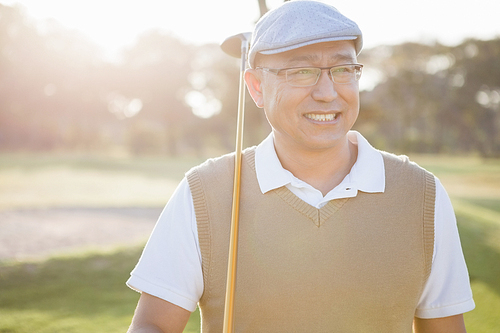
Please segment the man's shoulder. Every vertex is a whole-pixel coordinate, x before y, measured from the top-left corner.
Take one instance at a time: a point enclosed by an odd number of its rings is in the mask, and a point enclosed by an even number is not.
[[[386,169],[391,168],[402,168],[410,170],[409,171],[420,172],[431,173],[425,169],[412,160],[406,155],[399,155],[392,153],[384,151],[379,151],[383,158]]]
[[[406,188],[418,188],[422,186],[427,191],[430,193],[435,193],[436,183],[436,179],[434,175],[413,161],[407,155],[398,155],[381,151],[383,157],[384,163],[386,183],[386,188],[393,188],[398,186],[402,186]]]
[[[398,155],[390,152],[379,150],[378,150],[383,157],[384,159],[384,161],[386,161],[394,163],[400,163],[404,164],[406,163],[410,163],[410,160],[408,156],[404,155]]]

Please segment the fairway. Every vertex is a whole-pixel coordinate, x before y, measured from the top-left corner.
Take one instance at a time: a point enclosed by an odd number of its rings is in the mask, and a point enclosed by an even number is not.
[[[0,263],[0,332],[126,332],[139,296],[124,285],[128,275],[140,256],[142,244],[131,243],[112,248],[100,248],[40,258],[35,261],[4,261]],[[199,161],[150,158],[130,159],[103,157],[88,157],[5,155],[0,157],[0,211],[25,211],[29,208],[58,208],[71,207],[80,209],[129,208],[136,207],[161,209],[185,171]],[[468,332],[494,333],[500,326],[500,229],[500,160],[483,161],[477,158],[430,156],[411,156],[414,160],[438,176],[448,191],[455,207],[465,256],[469,269],[476,306],[475,310],[464,315]],[[195,311],[185,332],[199,332],[199,314]]]
[[[26,155],[22,154],[5,154],[0,156],[0,209],[13,209],[59,207],[162,207],[168,199],[185,173],[191,167],[199,163],[198,159],[172,159],[151,157],[135,158],[78,155],[66,156],[43,154]]]

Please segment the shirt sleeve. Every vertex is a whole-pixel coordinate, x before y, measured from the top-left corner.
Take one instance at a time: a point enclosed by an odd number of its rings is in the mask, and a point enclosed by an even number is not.
[[[189,311],[194,311],[203,292],[203,279],[196,221],[191,193],[186,179],[184,177],[162,212],[144,249],[141,257],[126,284],[131,288],[140,292],[144,292],[168,301]]]
[[[475,307],[470,286],[469,277],[460,242],[455,215],[450,199],[440,181],[436,177],[435,228],[435,241],[432,267],[431,272],[416,310],[415,316],[423,319],[437,318],[451,316],[463,313],[471,310]]]

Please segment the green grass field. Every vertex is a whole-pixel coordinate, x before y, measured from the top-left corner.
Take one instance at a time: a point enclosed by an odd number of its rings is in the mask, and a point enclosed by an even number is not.
[[[141,248],[129,247],[107,252],[85,252],[78,255],[56,257],[34,262],[0,262],[0,333],[13,332],[25,333],[82,332],[125,332],[129,324],[139,295],[128,289],[124,283],[140,255]],[[191,160],[175,160],[144,158],[134,160],[105,157],[66,157],[35,155],[0,155],[0,209],[20,209],[32,207],[66,207],[139,206],[162,207],[185,171],[197,161]],[[413,156],[415,160],[438,176],[448,190],[455,207],[465,255],[468,264],[476,306],[475,310],[465,315],[468,332],[497,332],[500,325],[500,223],[500,160],[483,161],[473,158]],[[199,315],[196,311],[190,320],[185,332],[199,332]]]

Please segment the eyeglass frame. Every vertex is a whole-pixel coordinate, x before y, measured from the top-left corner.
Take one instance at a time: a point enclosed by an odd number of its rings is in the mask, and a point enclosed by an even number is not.
[[[340,84],[348,84],[359,81],[362,74],[363,64],[355,63],[353,64],[345,64],[337,65],[329,67],[299,67],[281,68],[277,68],[257,67],[254,69],[260,69],[266,72],[278,75],[283,71],[294,69],[321,69],[320,73],[318,74],[314,83],[306,85],[294,85],[289,82],[288,75],[285,71],[286,82],[291,86],[298,87],[308,87],[316,85],[320,78],[322,70],[329,70],[330,75],[329,76],[333,83]],[[354,81],[344,82],[335,82],[334,76],[332,73],[332,69],[340,67],[344,67],[347,66],[356,66],[360,68],[354,70],[359,70],[359,76],[354,76]]]

